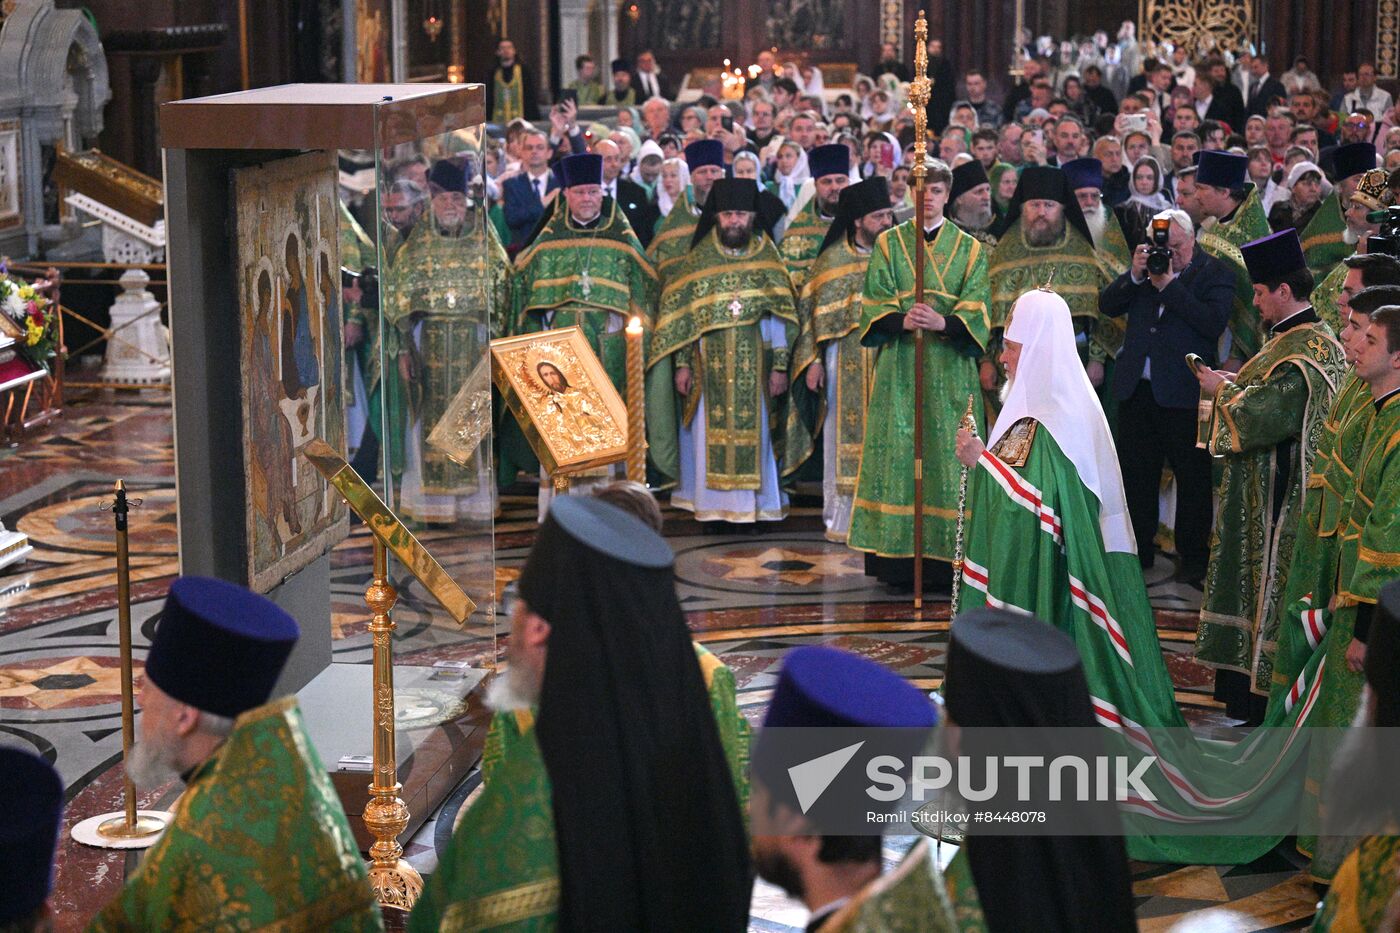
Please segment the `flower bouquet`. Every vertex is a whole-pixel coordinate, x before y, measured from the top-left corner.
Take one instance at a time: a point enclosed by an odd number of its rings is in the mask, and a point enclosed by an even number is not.
[[[21,357],[48,371],[57,352],[58,340],[57,314],[49,299],[27,283],[11,277],[0,266],[0,334],[14,338],[14,348]]]

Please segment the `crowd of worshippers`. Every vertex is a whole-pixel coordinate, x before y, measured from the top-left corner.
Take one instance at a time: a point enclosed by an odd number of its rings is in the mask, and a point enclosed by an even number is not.
[[[481,793],[469,801],[411,913],[378,905],[345,813],[291,696],[273,696],[274,682],[300,634],[296,621],[270,600],[223,581],[188,576],[173,583],[152,640],[140,695],[142,717],[125,770],[143,791],[180,788],[172,822],[88,928],[95,931],[216,929],[381,930],[386,922],[415,931],[535,929],[740,931],[747,929],[755,874],[778,886],[809,911],[808,931],[1135,930],[1128,847],[1114,803],[1093,804],[1094,833],[1048,836],[969,833],[946,866],[929,838],[888,853],[881,835],[838,836],[812,832],[772,727],[893,728],[911,754],[936,735],[945,754],[957,756],[971,730],[1011,727],[1088,727],[1096,725],[1099,687],[1077,639],[1041,619],[982,606],[952,621],[941,703],[874,661],[843,649],[813,644],[787,653],[757,737],[737,707],[733,672],[692,638],[678,600],[673,553],[660,534],[661,510],[644,486],[624,482],[553,502],[523,569],[510,611],[509,665],[490,685],[486,699],[493,712]],[[1359,692],[1359,713],[1331,767],[1330,784],[1347,788],[1332,804],[1327,829],[1348,844],[1314,929],[1373,930],[1394,910],[1400,840],[1356,827],[1394,824],[1400,813],[1385,786],[1398,762],[1394,743],[1369,740],[1380,729],[1400,724],[1400,583],[1380,592]],[[9,746],[0,749],[0,785],[12,807],[0,829],[8,872],[0,929],[27,932],[74,924],[50,903],[54,853],[62,842],[64,783],[42,756]],[[1030,311],[1019,329],[1028,375],[1057,354],[1073,353],[1067,314],[1052,302]],[[749,834],[753,821],[781,834]],[[560,579],[588,580],[588,586],[560,587]]]

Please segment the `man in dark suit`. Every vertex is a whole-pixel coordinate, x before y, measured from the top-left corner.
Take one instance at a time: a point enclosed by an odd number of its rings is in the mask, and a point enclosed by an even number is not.
[[[1229,321],[1234,293],[1234,275],[1229,266],[1196,247],[1192,220],[1180,209],[1156,215],[1169,220],[1170,269],[1154,276],[1147,269],[1151,238],[1135,250],[1131,267],[1100,294],[1100,312],[1109,317],[1128,316],[1126,338],[1116,361],[1111,390],[1118,403],[1117,445],[1125,492],[1143,568],[1153,564],[1153,542],[1158,526],[1160,481],[1164,462],[1170,464],[1177,482],[1175,538],[1181,565],[1176,578],[1199,587],[1207,568],[1212,517],[1212,475],[1209,455],[1195,446],[1199,385],[1184,357],[1192,352],[1214,367],[1218,343]]]
[[[1267,60],[1261,55],[1252,59],[1250,65],[1249,92],[1246,96],[1247,115],[1267,116],[1269,107],[1275,103],[1288,101],[1288,93],[1282,82],[1270,75]]]
[[[649,245],[659,216],[659,210],[642,186],[625,177],[621,177],[622,161],[620,148],[609,140],[600,140],[593,145],[593,152],[603,158],[602,186],[604,195],[612,198],[627,219],[644,248]]]
[[[558,180],[548,166],[551,152],[547,133],[532,128],[523,134],[520,144],[522,156],[522,171],[506,180],[502,187],[503,207],[506,223],[512,233],[507,249],[512,255],[520,249],[542,215],[545,202],[559,186]]]
[[[671,88],[662,75],[657,65],[654,54],[651,50],[645,50],[638,56],[632,78],[632,86],[636,94],[636,102],[640,104],[653,97],[658,97],[668,100],[672,99]]]

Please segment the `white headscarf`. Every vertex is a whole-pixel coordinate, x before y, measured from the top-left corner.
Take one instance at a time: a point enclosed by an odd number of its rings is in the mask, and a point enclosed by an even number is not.
[[[805,94],[809,96],[813,96],[825,101],[824,92],[825,94],[824,77],[820,67],[813,65],[811,67],[812,74],[810,78],[805,81]]]
[[[1115,445],[1098,398],[1079,359],[1070,310],[1062,297],[1036,288],[1021,295],[1014,304],[1005,338],[1023,346],[1007,398],[986,443],[991,448],[1019,419],[1036,419],[1071,461],[1083,483],[1099,501],[1099,521],[1106,551],[1136,553],[1137,549],[1127,507]]]
[[[686,160],[681,157],[674,157],[664,160],[662,166],[662,175],[658,177],[656,188],[657,204],[662,216],[668,216],[674,205],[673,200],[665,189],[664,178],[666,167],[673,164],[679,166],[679,178],[681,191],[684,192],[690,181],[690,175]]]
[[[798,145],[798,159],[791,173],[786,176],[780,171],[775,171],[774,178],[778,183],[779,188],[778,195],[786,206],[790,207],[797,197],[803,183],[811,177],[806,152]]]
[[[664,161],[664,153],[658,143],[650,139],[648,139],[641,144],[640,150],[635,155],[636,164],[629,176],[632,180],[650,192],[653,188],[642,179],[640,164],[647,156],[654,156]],[[659,189],[659,180],[655,184]]]
[[[1133,165],[1130,175],[1130,192],[1129,201],[1134,203],[1141,204],[1153,213],[1171,209],[1175,206],[1164,193],[1165,180],[1163,171],[1159,162],[1152,155],[1142,155]],[[1135,183],[1137,168],[1145,163],[1153,168],[1156,181],[1155,191],[1148,195],[1141,194],[1137,191]]]
[[[1269,194],[1269,199],[1264,205],[1264,211],[1269,211],[1276,204],[1291,198],[1293,188],[1303,174],[1310,171],[1318,174],[1321,179],[1320,199],[1326,199],[1332,191],[1333,187],[1320,167],[1312,161],[1304,160],[1294,165],[1288,173],[1282,185],[1275,187]]]
[[[748,150],[741,150],[735,153],[733,160],[733,167],[737,170],[737,164],[742,160],[752,161],[755,166],[755,177],[753,180],[760,191],[764,190],[762,178],[762,167],[761,162],[757,154]],[[734,177],[738,177],[736,172]]]

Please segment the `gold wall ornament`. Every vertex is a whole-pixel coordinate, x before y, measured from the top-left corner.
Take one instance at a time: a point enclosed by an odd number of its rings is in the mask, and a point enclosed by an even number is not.
[[[579,327],[568,327],[491,341],[492,377],[547,474],[574,474],[626,459],[628,445],[626,406]]]
[[[408,826],[410,811],[400,795],[402,787],[397,778],[392,638],[396,625],[390,613],[399,596],[388,577],[388,554],[391,550],[458,623],[464,622],[476,606],[369,486],[328,443],[316,437],[307,445],[305,456],[373,532],[373,577],[363,596],[372,616],[368,629],[372,637],[373,655],[372,722],[373,778],[369,788],[370,799],[362,815],[365,825],[374,840],[370,849],[369,878],[379,905],[410,910],[423,889],[419,873],[402,857],[403,849],[397,838]]]
[[[1254,0],[1139,0],[1138,33],[1141,41],[1158,45],[1165,43],[1185,47],[1193,58],[1211,51],[1224,50],[1235,52],[1245,49],[1257,38],[1258,24]]]
[[[1377,27],[1375,61],[1375,66],[1378,77],[1392,79],[1400,77],[1400,0],[1378,0],[1376,17]]]

